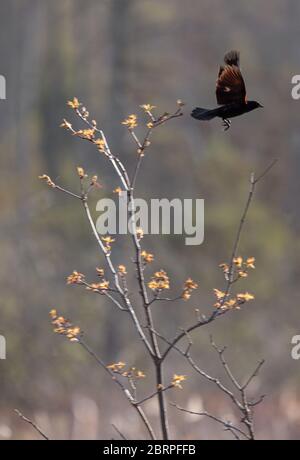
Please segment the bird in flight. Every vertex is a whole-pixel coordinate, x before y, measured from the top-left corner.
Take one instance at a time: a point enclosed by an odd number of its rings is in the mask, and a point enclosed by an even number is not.
[[[224,58],[225,65],[220,67],[218,78],[216,84],[216,95],[217,103],[221,106],[214,109],[195,108],[190,115],[196,119],[204,121],[210,120],[216,117],[222,118],[223,122],[224,131],[227,131],[231,125],[231,118],[241,115],[263,106],[256,101],[249,101],[247,100],[245,83],[239,66],[239,52],[234,50],[227,53]]]

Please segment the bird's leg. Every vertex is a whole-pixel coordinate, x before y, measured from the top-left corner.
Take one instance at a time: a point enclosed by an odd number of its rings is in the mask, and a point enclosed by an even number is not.
[[[223,119],[223,121],[222,126],[224,127],[224,131],[226,131],[230,128],[231,124],[231,120],[227,119]]]

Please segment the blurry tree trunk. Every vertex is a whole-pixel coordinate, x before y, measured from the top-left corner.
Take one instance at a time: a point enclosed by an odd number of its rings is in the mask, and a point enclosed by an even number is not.
[[[128,99],[128,81],[129,65],[130,33],[131,11],[134,4],[134,0],[111,0],[109,27],[110,33],[111,59],[111,72],[109,98],[108,102],[111,120],[122,120],[127,113]],[[114,147],[118,152],[122,147],[122,136],[116,137],[114,134]]]
[[[111,0],[110,5],[110,10],[109,27],[110,35],[109,39],[111,56],[111,66],[110,87],[107,104],[108,104],[108,119],[119,121],[123,120],[128,110],[128,77],[129,67],[128,62],[130,26],[131,8],[135,0]],[[115,325],[119,320],[119,316],[117,310],[111,309],[106,318],[106,337],[105,350],[107,355],[114,359],[116,350],[119,350],[121,339],[118,335],[112,332],[115,330]],[[114,151],[120,154],[120,152],[124,153],[122,130],[116,130],[115,126],[112,122],[107,130],[109,138]],[[127,131],[124,130],[124,136]]]
[[[72,80],[67,77],[74,74],[72,47],[70,43],[71,38],[69,34],[69,30],[68,23],[72,20],[73,2],[63,2],[51,2],[47,3],[46,8],[47,19],[44,33],[46,36],[46,47],[41,78],[43,83],[40,98],[41,130],[42,134],[41,138],[42,150],[45,160],[45,170],[54,177],[57,177],[61,163],[61,154],[63,153],[64,143],[62,134],[58,131],[58,127],[61,120],[59,116],[64,113],[66,101],[66,86]],[[70,91],[71,98],[72,88],[68,88]]]
[[[28,263],[29,253],[31,201],[32,192],[31,187],[31,179],[35,165],[35,144],[36,140],[34,128],[36,121],[33,108],[37,100],[37,92],[40,76],[39,70],[42,50],[42,40],[36,40],[36,36],[40,36],[43,25],[43,6],[36,0],[31,2],[30,9],[25,2],[12,1],[7,9],[7,14],[4,21],[10,21],[9,36],[5,38],[11,45],[13,52],[9,51],[9,69],[8,82],[9,90],[6,103],[10,120],[11,140],[12,151],[10,157],[17,175],[17,182],[23,185],[12,195],[16,198],[15,211],[15,221],[11,222],[12,227],[9,236],[13,238],[18,252],[19,264]],[[22,274],[20,274],[20,287],[22,287]],[[22,229],[22,238],[20,239],[19,230]]]

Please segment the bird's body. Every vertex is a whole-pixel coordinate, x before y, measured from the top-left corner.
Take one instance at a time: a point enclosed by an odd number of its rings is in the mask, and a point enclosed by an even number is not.
[[[210,109],[196,108],[192,111],[191,116],[196,119],[206,121],[218,117],[222,119],[225,130],[229,129],[231,123],[229,119],[242,115],[262,106],[262,105],[255,101],[248,101],[246,95],[246,90],[245,85],[239,66],[239,53],[236,51],[231,51],[224,56],[225,66],[220,67],[219,73],[216,86],[216,93],[217,103],[221,106],[214,109]]]

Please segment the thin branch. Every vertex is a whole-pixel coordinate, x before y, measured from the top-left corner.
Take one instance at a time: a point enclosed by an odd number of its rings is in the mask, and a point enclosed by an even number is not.
[[[143,143],[140,142],[133,130],[130,131],[137,144],[139,148],[139,156],[137,161],[136,164],[133,176],[131,182],[131,188],[134,189],[135,187],[136,180],[138,175],[145,152],[146,147],[150,144],[149,140],[152,133],[152,129],[149,129],[144,139]]]
[[[262,359],[257,366],[243,386],[239,384],[237,380],[234,376],[226,361],[224,356],[225,348],[220,349],[213,341],[211,337],[211,343],[213,347],[217,352],[219,356],[222,365],[230,380],[235,388],[239,391],[241,400],[236,404],[243,415],[241,423],[245,425],[248,431],[249,435],[249,439],[254,440],[255,438],[253,423],[253,407],[261,402],[263,400],[262,396],[255,404],[249,402],[246,391],[248,387],[252,381],[258,374],[264,362]]]
[[[91,348],[80,338],[78,343],[79,343],[92,358],[109,374],[112,379],[112,381],[116,383],[121,389],[126,398],[135,409],[140,417],[144,425],[147,430],[152,441],[156,439],[153,429],[144,412],[140,407],[136,405],[135,400],[128,389],[123,384],[116,376],[105,364]]]
[[[60,191],[77,199],[82,200],[82,197],[64,188],[60,186],[55,184],[55,187],[52,187]]]
[[[263,401],[264,396],[260,397],[256,402],[249,402],[246,394],[246,390],[254,377],[257,376],[264,362],[262,360],[243,386],[240,385],[229,367],[224,357],[225,348],[219,349],[211,338],[211,343],[214,349],[218,352],[222,365],[235,389],[239,391],[240,395],[240,400],[235,396],[233,392],[218,379],[210,375],[201,369],[195,362],[190,355],[190,351],[192,344],[192,340],[185,330],[183,333],[188,337],[188,346],[185,352],[175,345],[173,348],[184,357],[195,371],[207,380],[213,383],[224,393],[230,398],[234,405],[243,415],[241,422],[246,426],[249,433],[247,436],[250,439],[254,439],[253,418],[252,408],[259,404]],[[153,331],[159,338],[170,345],[170,342],[163,336],[155,331]]]
[[[170,302],[175,302],[179,300],[182,300],[182,295],[172,298],[162,297],[155,297],[151,300],[149,301],[148,306],[152,305],[153,303],[161,301]]]
[[[129,130],[139,149],[139,156],[128,192],[130,217],[132,224],[132,238],[136,253],[136,265],[137,277],[144,308],[147,326],[146,326],[149,331],[152,350],[151,354],[155,368],[156,374],[156,381],[157,387],[164,387],[163,370],[163,362],[156,335],[153,332],[153,320],[150,306],[152,302],[149,301],[144,275],[143,263],[141,253],[142,251],[139,238],[137,234],[137,230],[134,210],[135,212],[134,192],[136,180],[140,169],[145,150],[149,145],[149,139],[154,128],[166,122],[167,121],[182,115],[182,105],[179,105],[178,109],[172,115],[166,114],[163,115],[156,120],[150,114],[152,121],[152,125],[149,129],[142,144],[132,129]],[[168,422],[166,404],[163,391],[159,391],[157,392],[163,440],[169,440],[169,435]]]
[[[265,361],[266,360],[261,360],[258,364],[256,368],[245,383],[245,384],[241,386],[241,390],[245,390],[250,384],[255,377],[257,376],[260,371],[261,367],[264,365]]]
[[[164,392],[174,387],[172,386],[174,385],[168,385],[168,386],[158,390],[154,392],[148,396],[144,398],[136,403],[137,405],[141,405],[146,402],[150,400],[154,397],[158,395],[159,392]]]
[[[151,345],[148,340],[143,331],[141,325],[139,321],[128,297],[121,288],[117,272],[111,260],[110,253],[106,249],[98,233],[90,212],[87,200],[83,200],[83,204],[93,233],[95,237],[102,252],[104,253],[108,266],[114,277],[115,283],[116,288],[120,293],[125,303],[133,321],[135,325],[137,331],[140,337],[144,343],[150,354],[153,355],[153,351]]]
[[[91,215],[87,201],[87,194],[83,189],[83,185],[81,180],[82,191],[81,196],[76,195],[59,187],[58,189],[74,197],[81,199],[93,233],[104,256],[114,280],[116,291],[102,292],[121,309],[129,312],[135,327],[153,361],[155,367],[158,390],[137,403],[135,395],[135,388],[131,388],[132,394],[87,346],[81,342],[84,347],[111,376],[122,389],[126,397],[139,413],[151,437],[151,433],[144,414],[140,409],[139,405],[155,396],[158,397],[160,420],[164,439],[168,440],[168,423],[164,393],[170,386],[164,388],[163,381],[163,363],[172,349],[179,351],[196,371],[210,381],[215,383],[218,387],[222,391],[228,396],[243,415],[241,422],[247,427],[248,435],[230,424],[207,413],[202,414],[209,416],[220,423],[238,439],[238,433],[249,439],[254,439],[252,407],[260,402],[253,403],[249,402],[245,391],[252,380],[258,373],[262,364],[260,363],[242,387],[235,378],[224,357],[225,348],[220,350],[212,341],[212,344],[218,353],[223,367],[235,389],[240,392],[241,400],[237,399],[234,394],[217,379],[210,376],[197,366],[190,356],[190,350],[192,346],[192,340],[189,334],[193,331],[212,322],[230,310],[222,309],[230,293],[231,287],[236,280],[234,276],[234,260],[237,254],[242,232],[253,197],[256,185],[261,179],[265,177],[275,164],[277,160],[273,161],[256,179],[253,173],[250,178],[250,189],[238,228],[232,252],[226,280],[227,282],[225,294],[220,303],[220,309],[213,311],[209,317],[198,318],[197,322],[179,332],[170,342],[154,330],[154,325],[150,306],[157,300],[173,301],[178,299],[164,299],[156,297],[149,301],[146,283],[144,276],[144,268],[141,254],[142,250],[136,224],[134,193],[136,181],[142,162],[145,150],[150,144],[149,140],[152,130],[172,119],[182,116],[182,104],[178,102],[179,108],[172,114],[165,113],[156,120],[150,112],[151,123],[142,143],[133,130],[128,129],[138,147],[139,158],[136,163],[132,179],[130,180],[125,167],[118,157],[113,155],[102,130],[98,129],[95,122],[90,122],[85,114],[76,108],[75,113],[92,129],[98,132],[103,142],[103,152],[112,164],[124,187],[127,192],[129,200],[129,209],[132,225],[132,237],[136,254],[136,271],[146,320],[147,338],[128,296],[128,290],[125,284],[120,285],[119,274],[112,263],[110,250],[106,248],[98,234],[97,230]],[[185,351],[179,349],[176,344],[185,336],[188,340],[188,345]],[[162,355],[158,343],[159,337],[165,341],[168,346]],[[75,132],[71,126],[71,132],[97,145],[93,134],[91,138],[80,136],[81,132]],[[124,303],[124,308],[111,293],[117,291]]]
[[[128,190],[130,186],[130,181],[125,167],[118,157],[114,156],[111,151],[105,136],[104,131],[100,130],[101,135],[106,147],[107,151],[109,155],[109,158],[116,171],[120,178],[123,185],[127,191],[129,191]]]
[[[265,170],[254,180],[255,184],[256,184],[264,178],[275,165],[278,161],[278,158],[275,158]]]
[[[274,167],[278,160],[274,159],[268,167],[256,178],[252,172],[250,179],[250,188],[248,196],[245,207],[243,211],[241,219],[238,228],[236,236],[234,243],[229,266],[229,274],[225,291],[225,294],[223,298],[220,302],[220,307],[222,307],[227,299],[228,295],[230,292],[231,287],[235,280],[233,278],[233,272],[234,260],[237,254],[238,249],[241,236],[242,232],[246,219],[253,197],[256,186],[270,171]],[[214,311],[208,319],[198,321],[193,325],[185,329],[189,333],[198,328],[210,323],[216,319],[221,315],[229,311],[220,309],[215,311]],[[186,334],[182,332],[173,339],[168,347],[165,351],[162,356],[162,360],[164,360],[177,342],[181,340]]]
[[[226,310],[215,310],[209,317],[198,321],[192,325],[186,328],[185,331],[178,333],[169,343],[169,345],[162,355],[162,361],[165,360],[170,351],[171,351],[180,340],[186,336],[186,333],[189,333],[214,321],[214,320],[223,315],[228,311]]]
[[[226,346],[221,349],[220,350],[214,342],[212,336],[210,336],[210,341],[213,348],[215,349],[219,356],[219,358],[224,369],[230,380],[234,386],[234,387],[240,391],[242,389],[241,386],[237,380],[234,376],[231,370],[224,357],[224,354],[226,350]]]
[[[49,437],[41,430],[37,424],[30,419],[24,416],[18,409],[14,409],[14,412],[25,422],[31,425],[37,433],[38,432],[45,440],[49,440]]]
[[[262,403],[266,397],[266,395],[262,395],[256,400],[257,401],[249,402],[249,407],[254,407]]]
[[[205,411],[200,412],[196,412],[183,408],[175,403],[171,403],[172,406],[185,413],[192,415],[202,416],[207,417],[217,422],[222,425],[225,429],[229,431],[234,435],[235,439],[239,439],[239,438],[236,433],[237,433],[243,436],[250,441],[250,437],[242,430],[228,421],[226,421],[216,416]]]
[[[227,296],[230,291],[231,284],[233,283],[233,269],[234,259],[236,258],[243,229],[249,209],[255,192],[256,186],[270,171],[274,167],[278,160],[279,159],[274,159],[266,169],[256,178],[254,172],[250,176],[250,187],[248,197],[246,203],[238,228],[236,236],[234,243],[231,257],[229,267],[229,273],[228,280],[225,293],[226,294],[224,298],[223,303],[225,302]]]
[[[127,306],[126,308],[122,306],[118,300],[110,293],[112,292],[118,294],[120,294],[118,290],[112,289],[99,289],[93,288],[93,286],[85,281],[83,281],[83,280],[76,284],[82,285],[89,289],[91,289],[96,293],[103,296],[104,295],[108,298],[117,306],[119,310],[123,311],[127,311],[128,310]]]
[[[90,122],[87,118],[83,116],[79,109],[76,109],[75,112],[83,122],[87,124],[90,128],[99,133],[105,145],[106,149],[106,156],[111,162],[121,181],[127,191],[129,187],[129,179],[125,168],[121,161],[116,157],[112,153],[110,149],[103,131]],[[93,143],[94,143],[93,139],[87,139]],[[76,132],[74,130],[74,135]],[[85,139],[87,138],[82,138]]]
[[[155,128],[163,124],[164,124],[172,119],[174,119],[183,116],[182,107],[183,106],[179,106],[179,108],[172,114],[170,114],[166,113],[159,117],[157,120],[153,121],[153,128]]]
[[[114,297],[106,291],[104,291],[103,295],[104,295],[108,298],[122,311],[127,311],[127,308],[122,307],[122,306],[115,297]]]
[[[116,426],[115,424],[111,424],[111,425],[114,429],[120,436],[123,440],[128,440],[123,434]]]
[[[264,363],[264,360],[260,361],[259,363],[248,379],[246,381],[244,385],[240,385],[234,375],[225,359],[224,354],[226,348],[220,349],[214,342],[211,337],[211,344],[218,354],[222,365],[224,369],[235,389],[239,390],[240,397],[240,401],[236,404],[243,416],[240,422],[245,425],[249,433],[249,439],[254,440],[255,438],[253,423],[253,407],[261,402],[264,398],[260,398],[255,404],[249,402],[246,391],[248,387],[252,381],[258,374],[261,368]]]
[[[211,376],[199,368],[192,358],[189,353],[190,345],[187,350],[188,351],[183,351],[178,347],[175,345],[173,348],[185,358],[186,358],[189,363],[193,369],[203,377],[217,385],[218,388],[229,396],[232,400],[235,405],[240,409],[242,408],[241,404],[240,403],[231,391],[226,387],[216,378]],[[157,332],[153,331],[160,339],[169,344],[171,344],[166,338]]]
[[[82,181],[81,179],[81,186],[82,196],[76,195],[60,187],[56,186],[59,190],[70,195],[74,196],[82,201],[86,214],[94,236],[101,250],[105,257],[106,262],[114,278],[114,282],[117,290],[121,296],[123,300],[127,310],[130,314],[137,331],[139,334],[147,349],[152,357],[154,354],[151,345],[148,340],[143,331],[141,325],[128,297],[126,292],[122,290],[119,281],[118,274],[111,260],[110,253],[105,247],[98,233],[89,208],[86,194],[84,193]],[[125,308],[121,307],[115,299],[111,298],[112,301],[121,309],[125,310]],[[107,294],[106,294],[107,297],[112,297]]]
[[[158,344],[156,336],[152,331],[153,327],[154,327],[151,309],[149,302],[147,290],[145,282],[141,252],[142,251],[139,239],[137,233],[136,223],[134,211],[135,207],[134,202],[133,188],[128,192],[129,200],[129,207],[132,225],[132,238],[136,253],[136,257],[137,277],[140,289],[140,293],[142,297],[146,320],[148,329],[150,333],[151,349],[151,355],[156,373],[156,383],[157,387],[164,387],[163,370],[163,363],[161,357],[161,353]],[[163,391],[157,393],[159,408],[161,425],[163,437],[164,440],[169,440],[168,423],[166,404]]]

